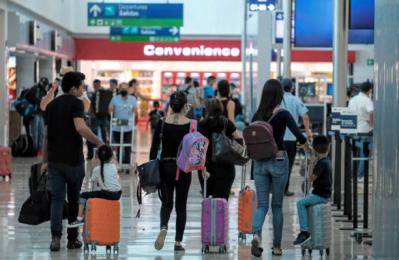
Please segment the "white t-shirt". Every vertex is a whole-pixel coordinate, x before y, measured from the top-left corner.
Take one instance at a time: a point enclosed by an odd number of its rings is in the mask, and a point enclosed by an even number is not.
[[[373,101],[371,100],[369,96],[368,96],[362,92],[359,93],[359,94],[352,98],[349,102],[349,103],[348,107],[350,111],[356,113],[358,117],[358,124],[357,131],[360,133],[367,133],[369,132],[373,129],[370,125],[370,113],[374,111]]]
[[[114,192],[120,191],[121,189],[118,172],[115,164],[111,163],[107,163],[105,164],[104,165],[104,182],[102,181],[101,174],[101,167],[99,166],[95,167],[93,171],[92,177],[91,179],[94,184],[97,184],[99,189],[103,189]]]

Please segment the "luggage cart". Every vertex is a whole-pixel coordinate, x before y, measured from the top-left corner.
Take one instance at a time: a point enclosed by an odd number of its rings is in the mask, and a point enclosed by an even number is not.
[[[133,149],[135,145],[135,133],[136,129],[135,120],[135,114],[133,114],[133,117],[129,119],[120,119],[114,118],[112,112],[110,123],[110,146],[118,151],[118,172],[124,172],[128,174],[132,171],[134,173],[137,168],[136,162],[133,157],[134,151]],[[124,133],[128,131],[124,130],[128,128],[128,127],[132,127],[132,134],[131,143],[125,144],[124,141]],[[129,156],[129,163],[124,165],[123,160],[123,155],[125,147],[131,147],[131,152]],[[121,128],[120,135],[120,140],[114,140],[113,136],[114,128],[118,126]]]

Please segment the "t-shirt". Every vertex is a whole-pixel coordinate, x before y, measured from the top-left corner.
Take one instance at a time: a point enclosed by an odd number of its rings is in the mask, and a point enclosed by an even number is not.
[[[105,163],[104,165],[104,169],[103,173],[104,177],[104,182],[102,181],[101,174],[101,168],[102,167],[98,166],[93,169],[93,173],[91,178],[92,182],[97,183],[99,189],[111,191],[113,192],[117,192],[121,190],[121,184],[120,184],[118,172],[115,164],[111,163]]]
[[[233,138],[233,134],[236,130],[234,123],[229,120],[228,121],[226,117],[223,116],[219,116],[221,117],[208,117],[203,120],[199,123],[199,130],[207,139],[208,137],[209,143],[207,153],[207,158],[206,160],[207,164],[212,162],[212,134],[215,133],[222,133],[224,128],[226,129],[226,136],[230,138],[231,139]]]
[[[114,118],[121,119],[130,120],[128,119],[133,119],[133,111],[137,106],[137,100],[134,96],[130,95],[127,95],[126,98],[122,97],[121,95],[117,95],[112,98],[111,105],[113,106],[114,110]],[[123,128],[124,132],[131,131],[132,131],[133,127],[133,125],[128,125]],[[121,126],[114,126],[112,131],[121,132]]]
[[[291,114],[296,123],[297,125],[298,123],[299,117],[303,117],[306,112],[307,114],[308,110],[308,109],[300,99],[292,94],[288,92],[285,92],[284,95],[283,103],[282,104],[284,108],[288,110]],[[296,141],[296,138],[289,129],[286,129],[286,131],[284,137],[284,141]]]
[[[156,109],[153,109],[149,114],[149,116],[152,130],[153,129],[155,129],[157,125],[159,120],[163,117],[165,116],[164,112],[160,110]]]
[[[190,127],[190,123],[182,125],[178,125],[174,124],[164,123],[163,131],[162,144],[161,158],[176,158],[178,149],[182,140],[185,135],[189,133]],[[160,136],[162,125],[162,121],[161,119],[155,129],[150,151],[150,160],[156,159],[157,155],[159,146],[161,141]]]
[[[317,176],[317,178],[313,183],[313,189],[312,193],[316,195],[320,196],[324,198],[329,198],[331,197],[332,189],[332,169],[330,160],[327,158],[323,158],[318,161],[315,165],[313,172],[313,174]]]
[[[374,111],[374,107],[373,102],[367,95],[361,92],[359,94],[352,98],[349,102],[348,109],[353,112],[357,114],[358,118],[358,124],[357,131],[360,133],[369,133],[372,129],[370,125],[370,113]]]
[[[73,166],[76,166],[84,163],[83,150],[83,143],[82,138],[75,128],[74,122],[74,118],[84,118],[84,106],[82,101],[71,95],[66,94],[55,98],[47,107],[45,113],[45,123],[47,126],[48,150],[48,161],[55,163],[62,163]]]
[[[279,150],[285,150],[283,139],[286,128],[288,127],[295,136],[300,143],[303,144],[306,142],[306,138],[300,131],[296,123],[291,115],[287,110],[283,110],[274,116],[274,117],[269,123],[272,125],[273,129],[273,135]],[[260,118],[256,112],[252,121],[260,121],[258,120],[268,121],[270,117],[271,116],[264,118]]]

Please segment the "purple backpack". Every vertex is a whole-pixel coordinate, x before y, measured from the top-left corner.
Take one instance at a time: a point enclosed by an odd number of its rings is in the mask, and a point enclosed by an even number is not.
[[[177,158],[177,167],[176,180],[178,180],[180,171],[179,169],[186,173],[189,173],[196,170],[203,170],[205,166],[207,150],[208,148],[209,140],[197,131],[197,121],[191,119],[190,132],[184,136],[179,148]]]

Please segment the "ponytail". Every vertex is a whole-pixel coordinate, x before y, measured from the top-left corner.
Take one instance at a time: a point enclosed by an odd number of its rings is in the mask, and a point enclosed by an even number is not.
[[[113,156],[113,152],[111,147],[108,145],[102,145],[98,150],[98,157],[100,161],[100,172],[103,183],[104,183],[104,164],[110,162]]]

